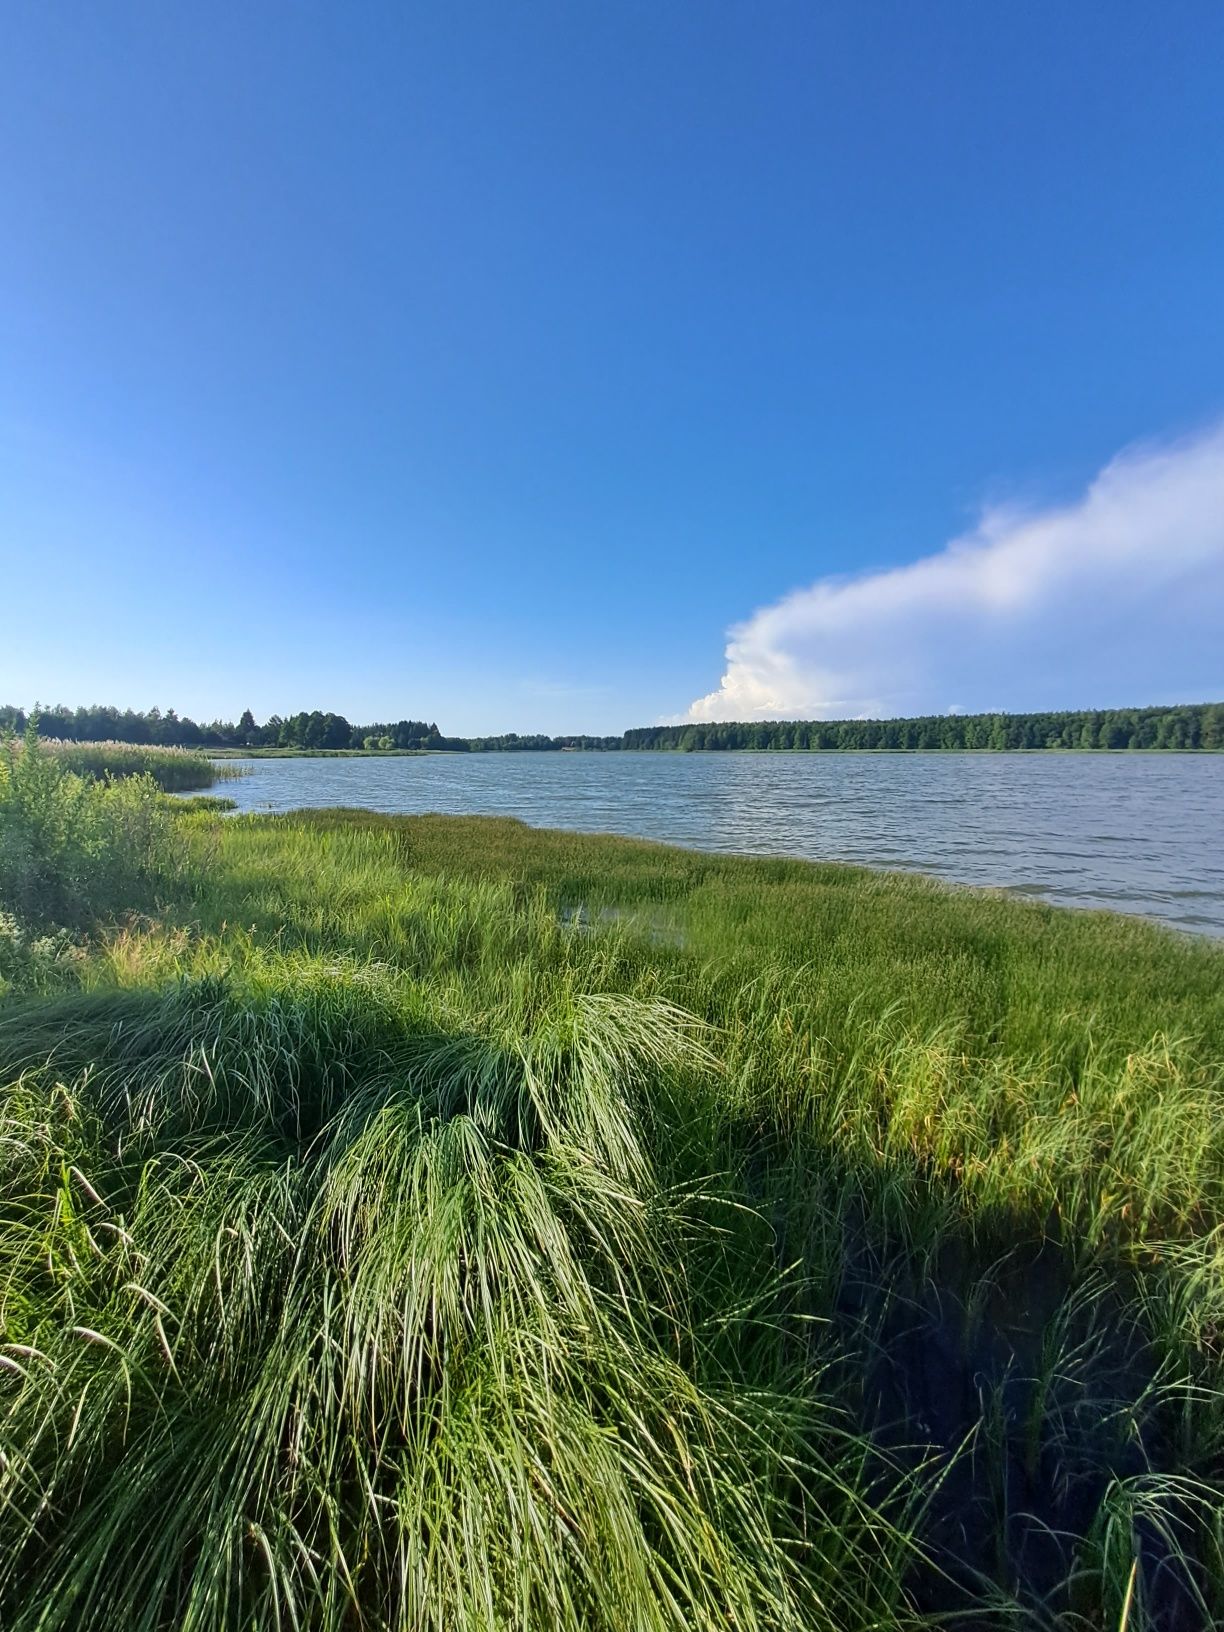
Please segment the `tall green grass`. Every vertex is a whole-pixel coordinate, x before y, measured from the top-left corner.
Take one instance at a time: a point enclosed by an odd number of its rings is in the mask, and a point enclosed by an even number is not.
[[[64,768],[78,775],[98,779],[149,775],[165,792],[185,792],[211,787],[217,781],[235,778],[245,773],[237,766],[217,764],[205,754],[184,748],[142,746],[117,742],[80,742],[52,739],[39,739],[40,750],[55,757]]]
[[[615,1628],[1203,1628],[1224,1615],[1224,956],[1218,948],[1103,914],[1075,914],[856,870],[714,857],[468,818],[218,818],[201,809],[142,852],[151,908],[135,921],[102,892],[85,917],[89,950],[0,1011],[0,1625],[24,1627]]]
[[[620,1628],[869,1626],[901,1596],[888,1577],[890,1527],[865,1488],[861,1452],[834,1407],[808,1390],[801,1349],[745,1386],[727,1362],[737,1343],[776,1348],[766,1309],[714,1300],[707,1279],[723,1249],[692,1198],[662,1183],[652,1156],[652,1098],[707,1063],[699,1036],[666,1005],[572,994],[499,1006],[476,1032],[390,971],[301,962],[265,965],[251,981],[190,983],[145,1004],[70,1001],[42,1018],[62,1039],[52,1068],[28,1067],[12,1087],[4,1192],[16,1205],[1,1237],[10,1372],[0,1578],[6,1626],[225,1627],[240,1625]]]

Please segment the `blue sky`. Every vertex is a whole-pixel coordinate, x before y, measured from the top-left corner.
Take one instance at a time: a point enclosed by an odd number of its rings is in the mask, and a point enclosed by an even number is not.
[[[1212,3],[664,4],[120,4],[10,5],[0,59],[0,534],[7,613],[0,649],[0,700],[171,706],[200,715],[334,707],[353,718],[427,716],[449,731],[615,729],[664,717],[1106,704],[1224,695],[1224,121],[1224,8]],[[1007,602],[979,592],[1006,556],[1025,591]],[[983,556],[973,590],[938,565]],[[1141,518],[1114,553],[1115,519]]]

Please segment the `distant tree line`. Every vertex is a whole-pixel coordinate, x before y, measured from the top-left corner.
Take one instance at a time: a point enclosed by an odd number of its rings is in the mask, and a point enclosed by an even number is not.
[[[80,742],[113,741],[139,745],[240,749],[245,747],[314,750],[368,750],[505,751],[621,748],[621,736],[572,735],[556,737],[512,733],[468,739],[441,735],[437,723],[408,719],[353,725],[341,714],[316,710],[284,717],[273,715],[261,725],[247,709],[236,722],[215,720],[202,724],[173,710],[128,711],[101,705],[71,709],[62,705],[35,708],[40,736]],[[28,718],[26,710],[10,705],[0,707],[0,728],[24,732]]]
[[[686,751],[769,750],[843,751],[872,750],[1224,749],[1224,702],[1155,708],[1013,714],[943,715],[901,719],[692,724],[631,729],[619,736],[506,734],[468,738],[442,736],[436,723],[407,719],[354,726],[341,714],[316,710],[257,722],[249,709],[235,722],[215,720],[201,724],[172,710],[133,711],[98,705],[73,709],[61,705],[37,709],[39,734],[73,741],[112,740],[131,744],[212,748],[358,749],[481,752],[647,749]],[[0,706],[0,729],[24,730],[28,714],[18,707]]]
[[[632,729],[623,734],[625,749],[718,750],[803,750],[834,751],[877,750],[1224,749],[1224,703],[1152,708],[1010,714],[944,715],[884,720],[794,721],[676,725]]]
[[[623,736],[571,735],[553,737],[537,734],[521,735],[512,732],[501,735],[467,739],[467,746],[473,752],[496,751],[524,751],[579,750],[606,751],[621,749],[624,745]]]
[[[249,709],[236,722],[215,720],[202,724],[173,710],[127,711],[100,705],[72,709],[61,705],[37,708],[38,729],[41,736],[77,741],[111,740],[133,744],[214,748],[270,747],[297,749],[432,748],[467,749],[467,741],[442,737],[436,724],[412,719],[353,726],[343,715],[316,710],[285,717],[274,715],[261,725]],[[27,715],[21,708],[0,707],[0,726],[24,731]]]

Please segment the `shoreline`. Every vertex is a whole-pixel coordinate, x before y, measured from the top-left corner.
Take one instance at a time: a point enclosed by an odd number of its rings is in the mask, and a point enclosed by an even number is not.
[[[624,755],[686,757],[771,756],[814,757],[886,756],[1059,757],[1215,757],[1224,755],[1224,748],[989,748],[933,748],[863,747],[822,749],[741,747],[721,749],[642,748],[593,749],[589,748],[465,749],[347,749],[255,748],[202,748],[197,750],[210,758],[220,760],[275,758],[354,758],[387,759],[414,757],[439,757],[456,758],[501,756],[510,757],[578,755]]]

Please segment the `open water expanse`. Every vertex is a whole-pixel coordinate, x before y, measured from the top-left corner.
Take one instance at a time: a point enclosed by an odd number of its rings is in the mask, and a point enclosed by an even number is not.
[[[438,812],[513,816],[533,825],[628,834],[714,851],[793,856],[923,872],[960,882],[1003,889],[1067,905],[1097,907],[1148,915],[1180,928],[1224,937],[1224,755],[1014,753],[617,753],[524,752],[351,759],[299,758],[242,760],[250,775],[217,788],[248,812],[343,806],[397,813]]]

